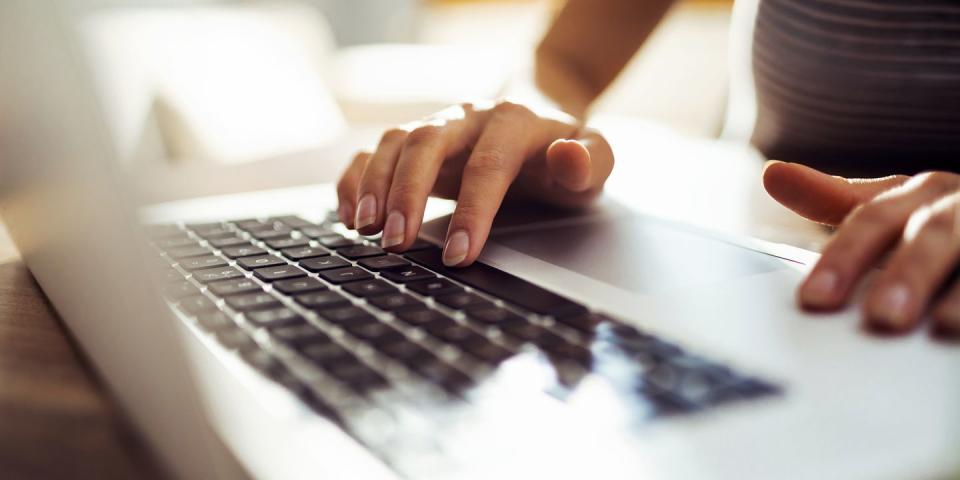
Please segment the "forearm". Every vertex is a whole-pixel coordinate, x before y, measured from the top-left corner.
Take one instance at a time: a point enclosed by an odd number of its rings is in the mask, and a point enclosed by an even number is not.
[[[612,82],[659,23],[672,4],[674,0],[568,0],[537,49],[532,83],[540,93],[552,100],[559,108],[581,119],[586,116],[590,106]]]

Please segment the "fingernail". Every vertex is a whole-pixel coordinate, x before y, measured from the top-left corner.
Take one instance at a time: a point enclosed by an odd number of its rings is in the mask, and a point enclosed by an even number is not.
[[[829,270],[822,270],[812,275],[807,281],[802,290],[802,300],[805,305],[815,307],[824,307],[831,306],[834,302],[834,300],[839,283],[839,278],[836,272]]]
[[[449,236],[447,240],[442,259],[445,266],[455,266],[463,262],[467,255],[469,248],[469,239],[467,233],[462,230],[458,230]]]
[[[402,213],[394,211],[388,215],[383,231],[382,240],[382,247],[387,248],[402,244],[404,240],[405,232],[405,218]]]
[[[377,211],[376,199],[373,194],[368,193],[362,197],[357,206],[356,219],[355,223],[357,229],[359,229],[370,225],[374,223],[376,219]]]
[[[900,327],[905,326],[909,318],[910,291],[904,284],[896,284],[882,292],[876,307],[872,309],[871,315],[877,320],[894,327]]]
[[[338,210],[338,215],[341,222],[350,229],[353,220],[352,208],[347,204],[341,204]]]

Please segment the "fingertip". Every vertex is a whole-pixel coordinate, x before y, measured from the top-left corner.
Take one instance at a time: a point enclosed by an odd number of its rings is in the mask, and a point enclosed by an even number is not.
[[[590,187],[591,161],[590,153],[587,147],[579,141],[567,139],[558,139],[551,144],[546,155],[548,169],[551,176],[561,187],[577,192],[586,190]]]
[[[777,160],[769,160],[763,164],[762,175],[762,180],[765,190],[775,199],[780,201],[789,195],[794,188],[797,172],[794,168],[795,164],[785,162]]]
[[[470,255],[470,243],[469,234],[464,230],[456,230],[449,235],[443,250],[442,259],[445,266],[450,267],[460,267],[469,265],[472,261],[467,259]]]
[[[339,219],[344,226],[349,229],[354,229],[354,216],[353,207],[349,204],[342,201],[337,210]]]
[[[840,277],[835,271],[825,269],[818,271],[814,271],[801,285],[797,293],[797,299],[799,304],[804,310],[816,312],[834,311],[843,307],[845,303]]]

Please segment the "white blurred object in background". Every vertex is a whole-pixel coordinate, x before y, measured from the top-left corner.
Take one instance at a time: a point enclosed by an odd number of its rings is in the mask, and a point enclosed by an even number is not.
[[[332,66],[331,88],[351,123],[404,123],[466,100],[489,99],[498,95],[512,72],[516,69],[519,62],[498,49],[468,46],[438,45],[381,44],[351,47],[341,50]]]
[[[110,119],[123,157],[166,157],[177,160],[213,160],[224,163],[237,163],[323,147],[342,135],[347,126],[332,96],[328,93],[322,71],[335,46],[327,24],[314,8],[289,4],[258,6],[211,6],[164,8],[119,8],[103,10],[91,15],[86,28]],[[149,148],[159,136],[162,153]]]
[[[310,3],[317,5],[326,17],[332,29],[337,42],[340,47],[363,44],[392,42],[409,43],[415,40],[417,36],[421,0],[306,0]]]

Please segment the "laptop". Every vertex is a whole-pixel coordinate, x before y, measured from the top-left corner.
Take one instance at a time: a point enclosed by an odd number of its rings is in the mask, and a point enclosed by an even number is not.
[[[172,476],[186,478],[696,478],[741,479],[794,478],[947,478],[960,472],[960,350],[919,334],[891,341],[866,335],[857,328],[856,312],[816,318],[795,309],[792,294],[813,254],[749,239],[722,235],[641,215],[610,200],[587,212],[511,212],[501,217],[478,265],[450,270],[439,262],[444,216],[429,223],[415,246],[401,256],[382,252],[375,239],[355,236],[328,214],[336,201],[332,186],[324,185],[151,205],[140,204],[131,174],[120,169],[74,26],[72,3],[49,0],[10,0],[0,6],[0,212],[32,273],[132,423],[143,433]]]

